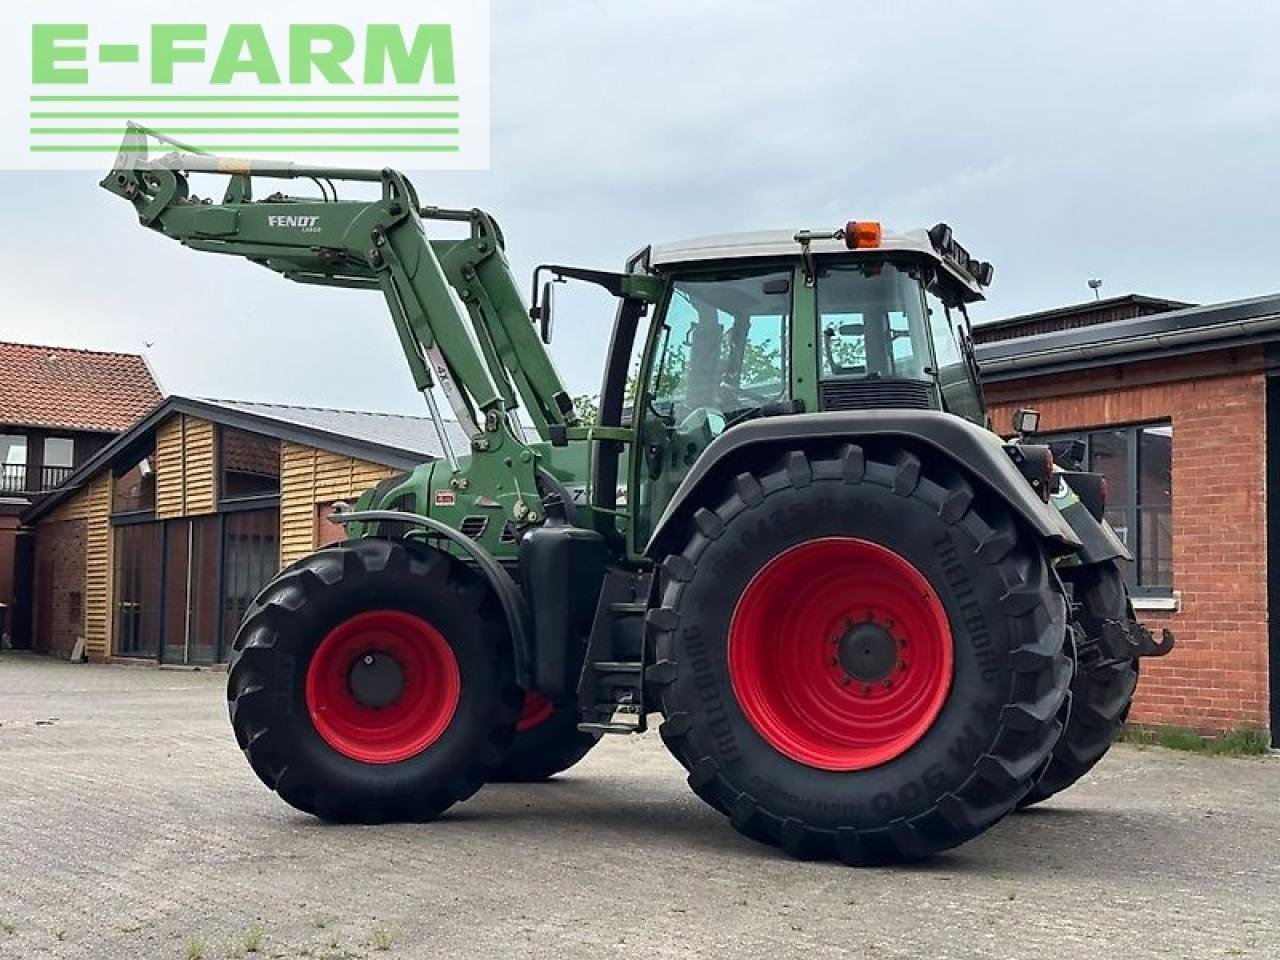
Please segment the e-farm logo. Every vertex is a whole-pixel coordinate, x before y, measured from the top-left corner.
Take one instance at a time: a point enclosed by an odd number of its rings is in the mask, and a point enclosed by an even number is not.
[[[224,0],[210,16],[189,17],[169,5],[141,4],[143,15],[104,15],[100,4],[81,0],[51,0],[26,12],[26,56],[6,61],[30,64],[25,84],[8,83],[8,101],[25,92],[22,104],[9,103],[0,120],[22,124],[23,137],[0,137],[0,166],[100,168],[123,150],[149,162],[167,151],[335,164],[360,158],[358,165],[469,169],[488,167],[488,3],[483,0],[383,0],[366,19],[351,16],[352,5],[325,1],[262,4],[253,0]],[[159,136],[124,140],[126,123],[134,123]]]

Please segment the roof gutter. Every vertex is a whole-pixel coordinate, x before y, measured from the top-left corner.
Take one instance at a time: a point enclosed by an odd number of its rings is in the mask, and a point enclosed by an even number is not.
[[[1069,344],[1042,350],[984,359],[981,346],[977,352],[983,378],[990,381],[1013,379],[1033,373],[1063,372],[1111,363],[1137,360],[1149,355],[1181,354],[1244,342],[1253,342],[1280,332],[1280,313],[1266,316],[1233,321],[1177,331],[1160,332],[1095,343]],[[1015,341],[996,341],[1003,347]]]

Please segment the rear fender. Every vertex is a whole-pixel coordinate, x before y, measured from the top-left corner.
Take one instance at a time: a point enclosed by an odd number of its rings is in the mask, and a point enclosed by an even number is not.
[[[1131,561],[1133,557],[1128,548],[1105,519],[1097,519],[1084,502],[1072,492],[1066,482],[1060,482],[1060,493],[1054,495],[1051,502],[1081,542],[1081,546],[1072,559],[1073,563],[1089,564],[1113,560]]]
[[[1070,554],[1082,548],[1081,540],[1059,511],[1041,499],[1013,463],[998,436],[955,415],[937,411],[866,410],[778,416],[755,420],[733,427],[710,443],[677,490],[655,527],[644,553],[655,560],[674,549],[690,517],[712,495],[717,495],[734,476],[772,452],[819,444],[899,439],[946,458],[976,485],[995,495],[1043,542],[1050,555]]]

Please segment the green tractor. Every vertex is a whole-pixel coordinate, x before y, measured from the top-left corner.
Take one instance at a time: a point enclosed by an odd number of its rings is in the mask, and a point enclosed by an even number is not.
[[[1138,657],[1168,650],[1133,620],[1123,582],[1126,549],[1104,521],[1101,477],[1055,466],[1048,446],[1002,439],[988,429],[965,312],[991,281],[992,269],[957,245],[948,227],[894,235],[867,221],[828,231],[785,231],[720,237],[642,249],[618,273],[549,264],[535,271],[531,309],[507,265],[502,231],[487,212],[426,207],[401,173],[218,159],[131,124],[116,165],[101,185],[131,202],[142,224],[195,250],[240,256],[299,282],[381,291],[445,456],[380,484],[338,515],[350,538],[293,563],[262,590],[238,630],[227,684],[232,727],[254,772],[292,806],[332,822],[430,821],[492,780],[543,780],[578,762],[604,734],[640,732],[657,712],[662,740],[688,772],[689,786],[744,834],[796,855],[865,864],[921,858],[974,838],[1018,806],[1044,799],[1082,776],[1106,751],[1135,691]],[[618,299],[595,423],[582,423],[548,355],[555,282],[594,283]],[[319,195],[254,194],[265,181],[312,180]],[[194,197],[191,174],[225,174],[222,199]],[[469,447],[457,450],[434,397],[445,397]],[[374,184],[376,200],[340,199],[336,183]],[[345,345],[346,370],[359,375],[358,344]],[[457,240],[426,235],[454,223]]]

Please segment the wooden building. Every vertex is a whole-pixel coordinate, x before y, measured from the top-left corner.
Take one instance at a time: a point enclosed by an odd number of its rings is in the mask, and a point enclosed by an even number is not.
[[[341,529],[326,520],[332,502],[353,498],[377,482],[442,454],[432,426],[427,418],[228,401],[195,400],[172,397],[93,456],[59,490],[24,514],[23,525],[34,534],[30,629],[14,643],[65,658],[81,650],[90,660],[145,660],[171,664],[211,664],[225,661],[237,624],[254,595],[283,566],[341,535]]]
[[[39,345],[0,342],[0,622],[0,636],[25,627],[20,618],[9,617],[17,591],[30,587],[15,576],[20,555],[29,558],[31,539],[19,536],[20,516],[56,489],[112,439],[160,403],[162,395],[145,360],[139,355]]]

